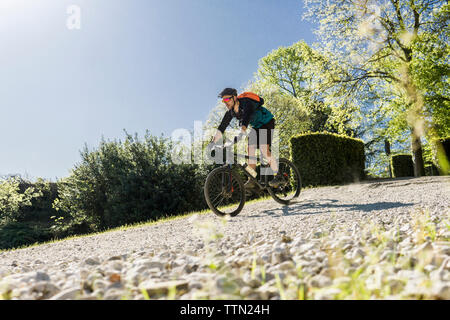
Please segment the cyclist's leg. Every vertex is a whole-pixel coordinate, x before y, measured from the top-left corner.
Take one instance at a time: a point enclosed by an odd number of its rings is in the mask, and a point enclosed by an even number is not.
[[[255,142],[250,135],[248,146],[248,154],[250,157],[248,161],[248,165],[254,170],[256,170],[256,152],[257,144],[252,144]],[[248,190],[256,188],[256,185],[249,177],[247,181],[244,185],[247,191]]]
[[[270,167],[274,173],[278,173],[278,160],[273,157],[270,149],[272,142],[272,131],[274,128],[274,121],[273,119],[267,126],[263,126],[266,128],[259,130],[259,139],[258,143],[262,143],[259,146],[260,151],[264,158],[265,158],[269,161]]]
[[[255,170],[256,168],[256,151],[257,145],[250,145],[249,143],[248,148],[248,154],[251,158],[249,159],[248,164],[251,168]]]
[[[278,162],[276,158],[272,156],[270,149],[270,145],[266,144],[262,145],[260,145],[260,150],[262,154],[269,162],[270,167],[274,173],[277,173],[278,171]]]
[[[250,132],[248,146],[248,153],[249,159],[248,164],[251,168],[255,170],[257,161],[256,160],[256,151],[258,143],[258,131],[253,128],[252,128]]]

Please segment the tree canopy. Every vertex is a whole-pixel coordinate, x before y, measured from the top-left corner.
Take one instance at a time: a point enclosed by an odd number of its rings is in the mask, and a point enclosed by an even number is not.
[[[330,59],[327,72],[321,72],[322,79],[319,84],[328,94],[328,98],[343,106],[350,103],[358,102],[359,108],[350,108],[349,113],[355,110],[365,112],[366,118],[383,116],[384,128],[379,134],[399,137],[409,132],[414,159],[416,175],[423,175],[423,168],[421,138],[437,134],[441,136],[448,134],[449,104],[448,76],[449,70],[448,28],[449,8],[447,1],[390,0],[382,2],[371,0],[331,0],[327,1],[315,0],[304,0],[307,11],[304,17],[320,25],[316,31],[320,41],[315,47]]]

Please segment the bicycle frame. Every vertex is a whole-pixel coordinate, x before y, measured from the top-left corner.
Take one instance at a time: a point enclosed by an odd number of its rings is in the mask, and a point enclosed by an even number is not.
[[[237,162],[227,163],[222,166],[223,167],[227,167],[231,170],[232,170],[234,165],[235,165],[241,169],[248,178],[255,182],[258,187],[262,190],[266,189],[268,184],[268,175],[264,175],[264,184],[261,184],[259,180],[255,178],[245,170],[245,167],[241,164],[236,161]],[[258,161],[258,158],[252,156],[239,154],[235,154],[236,159],[237,158],[245,158],[246,160],[250,160],[250,159]],[[269,167],[268,161],[267,159],[263,157],[263,159],[267,161],[267,165],[262,163],[264,162],[260,161],[261,167],[265,168]],[[224,184],[224,177],[222,177],[222,187]],[[261,179],[261,174],[260,177]]]

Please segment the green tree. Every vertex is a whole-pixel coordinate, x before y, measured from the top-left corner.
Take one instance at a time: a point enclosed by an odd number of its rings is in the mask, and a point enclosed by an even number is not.
[[[264,87],[268,87],[272,95],[276,93],[273,88],[278,88],[278,93],[282,96],[288,95],[298,101],[292,104],[295,107],[301,106],[296,110],[301,114],[307,113],[310,121],[309,130],[314,131],[322,131],[339,132],[339,124],[347,129],[348,120],[338,116],[339,112],[333,112],[332,106],[326,103],[321,91],[314,90],[313,83],[317,82],[315,73],[318,65],[322,66],[327,64],[327,59],[320,54],[303,41],[299,41],[288,47],[280,47],[274,50],[260,60],[257,72],[255,78],[255,84],[249,88],[253,90],[264,90]],[[278,105],[271,105],[272,110],[276,111]],[[294,123],[298,120],[294,118],[290,121]]]
[[[24,192],[20,192],[20,184],[23,180],[21,178],[12,177],[0,182],[0,223],[4,223],[21,221],[25,214],[25,209],[32,206],[32,200],[42,196],[42,192],[33,187],[29,187],[24,190]]]
[[[448,120],[448,56],[448,28],[449,6],[447,1],[425,0],[390,0],[382,3],[372,0],[332,0],[328,1],[314,0],[304,0],[307,9],[306,18],[319,24],[317,33],[321,41],[319,46],[321,51],[333,60],[326,73],[322,74],[321,84],[329,87],[330,96],[343,102],[357,99],[361,102],[371,102],[377,113],[381,113],[389,117],[387,125],[393,135],[403,133],[406,129],[409,133],[414,160],[414,169],[416,177],[424,174],[421,137],[429,133],[427,129],[438,124],[445,128],[445,124]],[[432,83],[438,84],[437,89],[428,86]],[[435,51],[434,56],[429,53]]]
[[[308,131],[316,132],[323,131],[342,133],[353,136],[354,132],[349,125],[352,119],[346,117],[346,115],[325,102],[324,97],[320,91],[314,90],[313,84],[316,80],[315,73],[317,66],[326,64],[327,60],[316,51],[311,48],[302,40],[290,46],[277,48],[269,53],[259,61],[259,65],[254,80],[249,83],[245,90],[256,92],[265,99],[265,106],[274,114],[279,132],[279,148],[281,156],[287,156],[289,147],[289,140],[292,135]]]
[[[270,110],[276,120],[276,127],[278,134],[278,140],[273,143],[278,143],[279,151],[279,155],[282,157],[289,157],[289,140],[293,135],[308,131],[312,128],[311,113],[302,100],[293,96],[286,92],[282,92],[277,86],[266,82],[256,81],[249,86],[248,90],[258,94],[264,98],[264,106]]]

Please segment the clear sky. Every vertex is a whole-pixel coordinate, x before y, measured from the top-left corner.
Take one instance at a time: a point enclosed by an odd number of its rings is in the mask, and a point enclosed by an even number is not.
[[[19,173],[33,179],[41,177],[55,181],[70,174],[70,169],[81,160],[79,153],[86,142],[90,148],[96,148],[102,136],[107,140],[124,139],[124,130],[142,137],[147,128],[152,135],[160,136],[163,132],[167,138],[177,128],[193,129],[194,121],[205,121],[208,114],[217,102],[217,94],[225,87],[242,88],[256,72],[259,59],[280,46],[288,46],[302,39],[311,44],[315,40],[311,24],[302,20],[303,0],[0,0],[0,175]],[[80,29],[69,29],[66,24],[71,15],[67,10],[71,4],[80,7]]]

